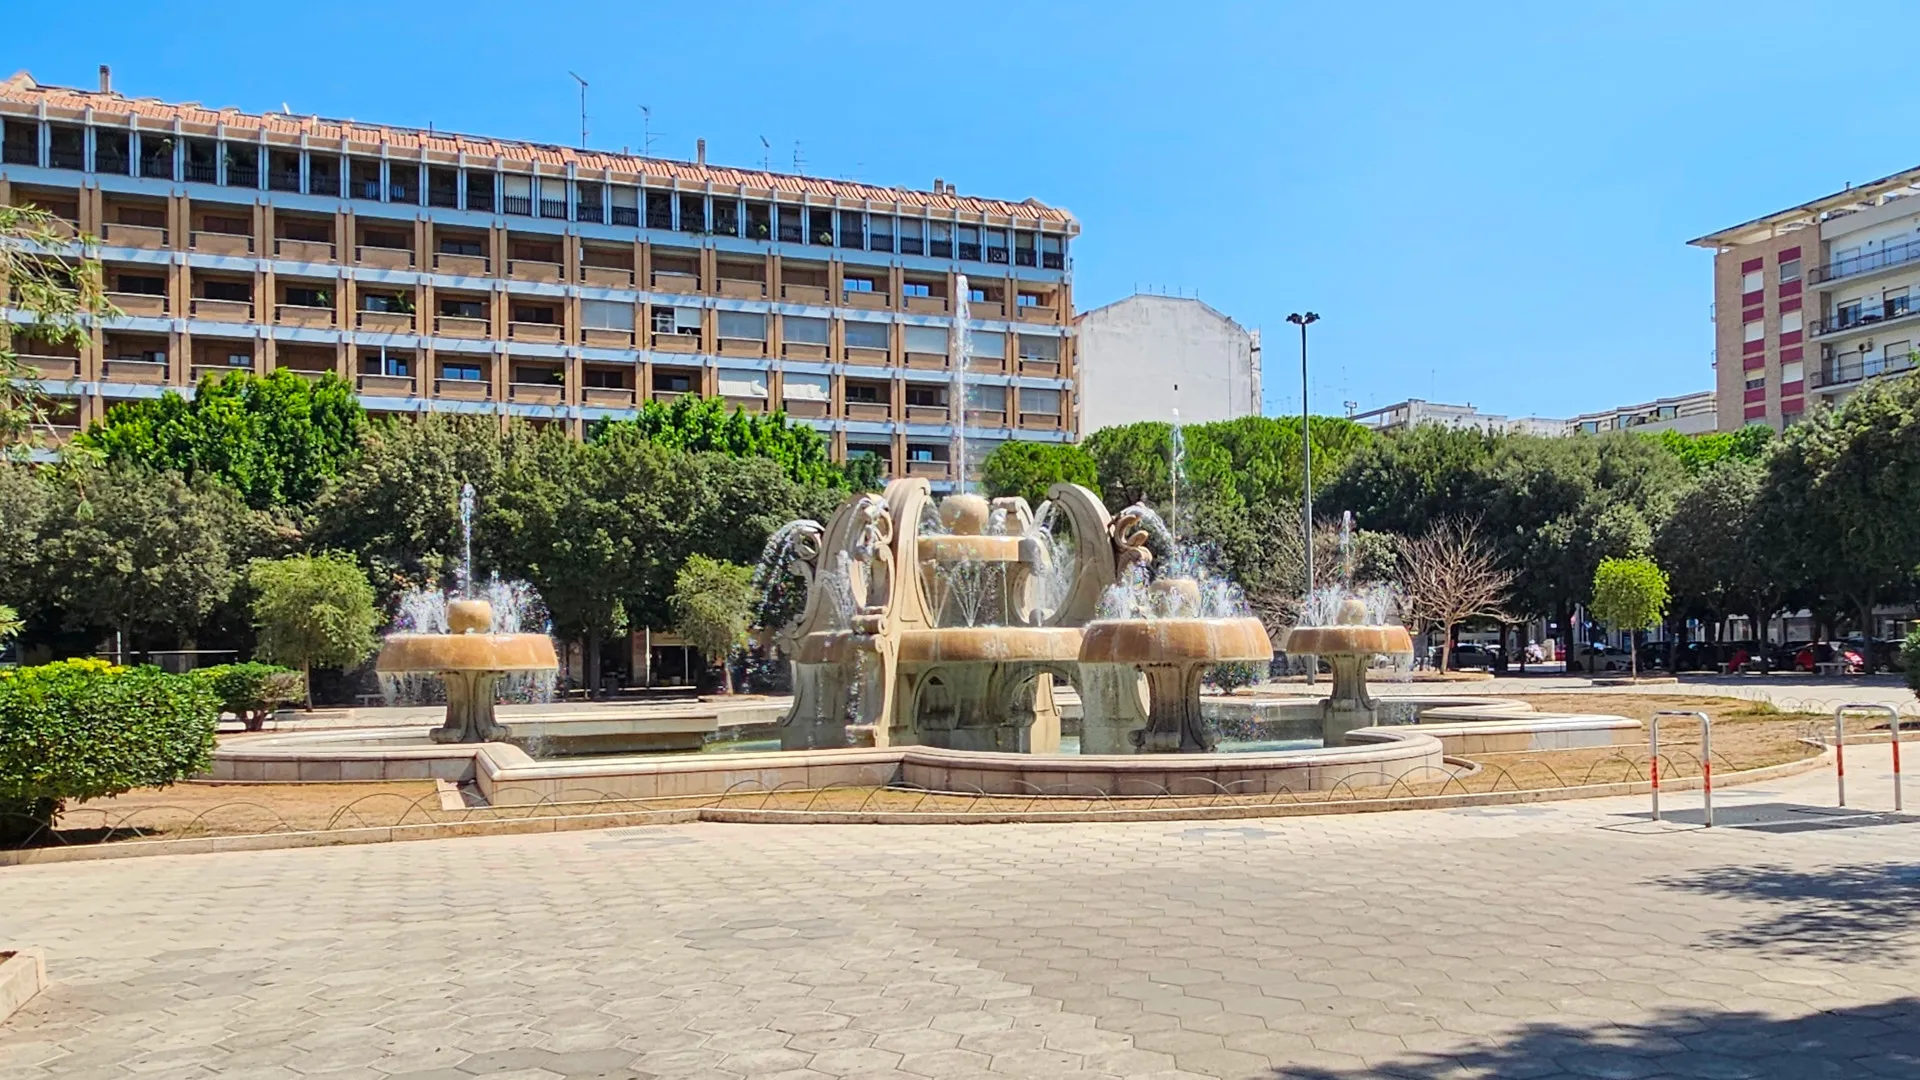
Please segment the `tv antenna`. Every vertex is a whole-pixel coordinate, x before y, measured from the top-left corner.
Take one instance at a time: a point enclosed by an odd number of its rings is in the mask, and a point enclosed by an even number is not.
[[[800,140],[796,140],[794,144],[793,159],[793,167],[796,174],[805,176],[804,167],[806,163]]]
[[[763,135],[758,137],[763,147],[763,171],[771,172],[770,161],[770,144],[766,137]]]
[[[640,105],[639,108],[643,115],[643,126],[642,157],[650,157],[652,145],[658,137],[651,132],[651,108],[646,105]]]
[[[568,70],[569,75],[579,84],[580,94],[580,120],[581,124],[580,145],[583,150],[588,146],[588,122],[587,97],[588,81]]]

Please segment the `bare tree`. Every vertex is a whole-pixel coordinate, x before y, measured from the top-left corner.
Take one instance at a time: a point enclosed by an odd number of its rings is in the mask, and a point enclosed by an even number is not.
[[[1480,536],[1478,519],[1442,519],[1420,536],[1400,538],[1401,577],[1408,614],[1418,623],[1437,625],[1443,629],[1440,669],[1444,674],[1448,669],[1455,628],[1471,618],[1508,619],[1505,609],[1514,575],[1499,566],[1493,549]]]

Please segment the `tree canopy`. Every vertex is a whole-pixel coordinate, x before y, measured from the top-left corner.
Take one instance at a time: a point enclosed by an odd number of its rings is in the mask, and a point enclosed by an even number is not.
[[[783,412],[755,413],[729,406],[724,399],[684,395],[668,403],[648,401],[634,419],[607,422],[597,426],[591,439],[602,442],[624,428],[661,447],[692,452],[714,452],[736,457],[761,457],[777,462],[793,481],[845,491],[857,479],[861,488],[874,486],[876,466],[872,462],[854,463],[845,468],[833,462],[825,439],[810,426],[790,423]]]
[[[981,468],[982,482],[989,497],[1020,496],[1036,507],[1045,499],[1047,490],[1055,483],[1066,482],[1082,485],[1097,492],[1099,488],[1098,466],[1092,456],[1079,446],[1068,443],[1047,443],[1013,440],[1001,444],[988,456]]]
[[[371,656],[377,644],[375,629],[381,619],[374,606],[374,592],[357,563],[345,553],[325,552],[320,554],[256,561],[248,568],[248,581],[253,593],[252,614],[260,633],[258,650],[265,659],[301,669],[310,688],[312,667],[350,668]]]
[[[732,692],[731,672],[726,662],[731,651],[744,643],[751,619],[753,598],[748,567],[696,554],[689,557],[677,573],[671,595],[672,620],[676,631],[710,661],[722,664],[725,692]]]

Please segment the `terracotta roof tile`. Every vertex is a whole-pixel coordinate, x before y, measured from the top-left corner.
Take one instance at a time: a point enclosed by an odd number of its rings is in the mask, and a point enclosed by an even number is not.
[[[122,95],[38,84],[24,71],[0,82],[0,99],[57,111],[80,112],[90,109],[104,116],[137,116],[140,122],[208,128],[224,124],[229,131],[264,131],[285,136],[305,135],[314,143],[349,142],[450,155],[460,153],[549,166],[611,171],[652,180],[757,188],[858,202],[897,203],[905,206],[1073,225],[1069,212],[1031,199],[1019,202],[881,186],[847,181],[579,149],[550,145],[279,113],[253,114],[229,107],[215,109],[196,103],[168,103],[152,98],[131,99]]]

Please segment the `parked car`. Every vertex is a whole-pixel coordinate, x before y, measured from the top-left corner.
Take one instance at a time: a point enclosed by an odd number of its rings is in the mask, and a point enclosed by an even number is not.
[[[1878,638],[1863,639],[1856,634],[1845,639],[1846,646],[1860,653],[1871,662],[1876,671],[1903,671],[1900,654],[1903,641]]]
[[[1508,662],[1503,650],[1498,645],[1464,642],[1454,646],[1448,658],[1448,670],[1482,670],[1504,672],[1508,667]],[[1429,663],[1435,667],[1439,667],[1440,646],[1433,646],[1429,651]]]
[[[1818,664],[1839,663],[1843,665],[1842,670],[1848,673],[1859,673],[1865,670],[1864,658],[1859,651],[1843,642],[1807,642],[1793,656],[1792,669],[1808,673],[1815,673]]]
[[[1595,672],[1627,671],[1633,667],[1632,657],[1627,651],[1614,647],[1588,643],[1575,646],[1566,659],[1566,670],[1570,672],[1580,671]]]

